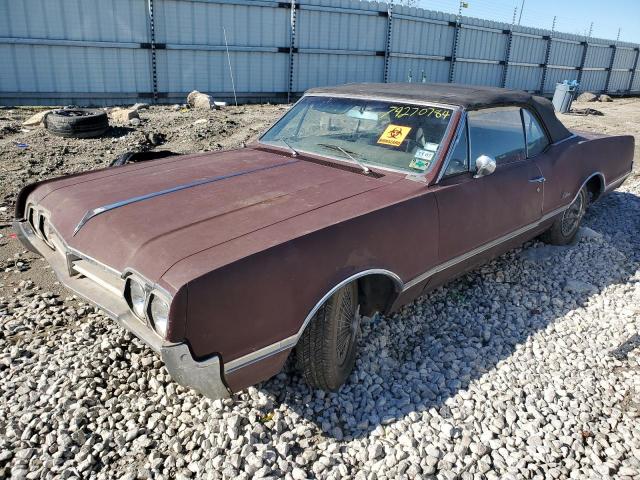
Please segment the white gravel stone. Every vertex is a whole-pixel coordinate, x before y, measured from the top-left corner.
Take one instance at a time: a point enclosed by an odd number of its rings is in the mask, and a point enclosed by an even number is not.
[[[303,469],[296,467],[292,470],[291,474],[294,480],[305,480],[307,477],[307,475]]]

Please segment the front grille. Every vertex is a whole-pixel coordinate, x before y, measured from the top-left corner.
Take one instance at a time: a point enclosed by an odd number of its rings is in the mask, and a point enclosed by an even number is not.
[[[104,288],[110,292],[120,297],[122,295],[124,287],[124,281],[121,277],[99,265],[86,259],[79,258],[71,261],[70,268],[72,275],[77,275],[88,278],[98,285]]]
[[[72,288],[87,289],[83,297],[92,298],[94,303],[101,305],[103,300],[108,304],[114,300],[112,296],[126,307],[123,297],[125,282],[120,273],[105,265],[70,248],[49,222],[48,216],[35,206],[29,205],[26,211],[26,218],[25,233],[33,235],[30,240],[40,254],[44,256],[54,268],[58,276],[67,284],[65,277],[72,281]],[[78,284],[76,280],[83,280]]]

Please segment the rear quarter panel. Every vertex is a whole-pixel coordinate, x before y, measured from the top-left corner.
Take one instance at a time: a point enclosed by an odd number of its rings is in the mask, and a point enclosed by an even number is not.
[[[547,213],[564,206],[573,199],[585,181],[593,174],[601,174],[606,185],[631,171],[634,152],[634,138],[630,136],[609,136],[587,135],[579,133],[575,137],[551,146],[545,153],[535,160],[546,179],[544,186],[544,200],[543,213]]]
[[[626,174],[632,170],[635,144],[635,138],[631,135],[621,135],[611,136],[581,133],[576,134],[580,137],[576,151],[576,156],[580,158],[592,168],[601,172],[605,177],[606,183],[608,184]]]

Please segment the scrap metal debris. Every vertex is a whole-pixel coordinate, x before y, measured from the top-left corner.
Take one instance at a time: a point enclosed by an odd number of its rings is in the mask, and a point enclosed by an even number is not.
[[[598,110],[591,108],[572,108],[570,112],[567,112],[570,114],[586,116],[587,115],[604,116],[604,113]]]

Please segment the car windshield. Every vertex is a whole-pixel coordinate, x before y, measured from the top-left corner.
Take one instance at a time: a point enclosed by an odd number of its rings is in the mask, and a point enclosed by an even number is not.
[[[452,114],[452,109],[441,107],[372,100],[315,96],[306,96],[259,139],[263,143],[334,158],[345,161],[373,167],[382,167],[415,174],[427,173],[432,167]]]

